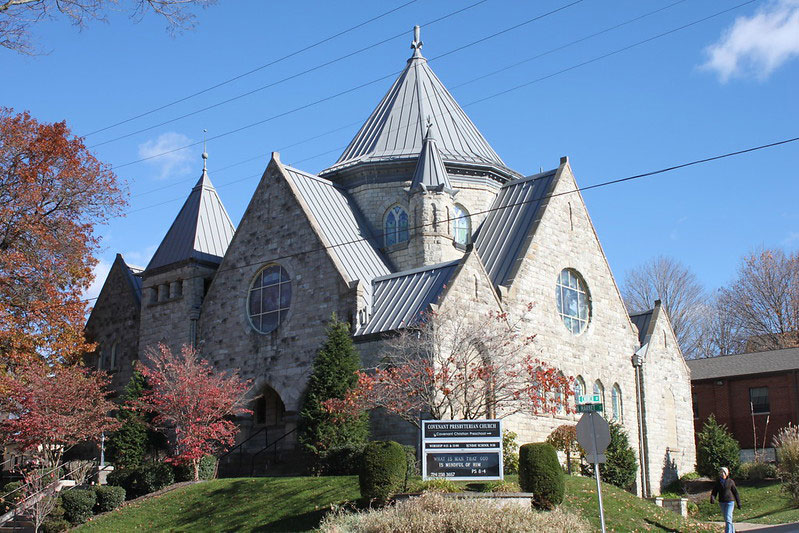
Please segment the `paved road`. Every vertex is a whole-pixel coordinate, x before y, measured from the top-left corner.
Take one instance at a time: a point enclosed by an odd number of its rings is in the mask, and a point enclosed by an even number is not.
[[[762,532],[771,533],[799,533],[799,522],[779,525],[768,525],[749,523],[734,523],[736,531]],[[724,524],[719,522],[718,524],[722,525]]]

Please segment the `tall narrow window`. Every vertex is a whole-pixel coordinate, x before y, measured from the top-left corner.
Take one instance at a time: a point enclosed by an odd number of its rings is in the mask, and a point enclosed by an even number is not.
[[[454,243],[466,246],[465,245],[469,244],[471,236],[471,223],[469,213],[463,206],[457,205],[454,206],[453,227]]]
[[[620,387],[617,383],[613,385],[612,390],[611,398],[612,402],[612,420],[619,422],[623,421],[622,400]]]
[[[117,360],[118,342],[113,342],[110,352],[110,356],[109,369],[112,370],[116,368],[117,364]]]
[[[288,312],[291,300],[291,280],[285,269],[279,265],[273,264],[266,267],[256,275],[249,292],[248,310],[251,323],[256,330],[262,333],[268,333],[276,329]]]
[[[384,238],[385,246],[391,246],[408,240],[408,216],[406,211],[400,206],[394,206],[386,216],[384,226]]]
[[[607,417],[604,386],[600,380],[596,380],[593,386],[593,395],[600,395],[600,400],[603,407],[603,412]]]
[[[577,403],[579,396],[586,394],[586,388],[584,379],[580,376],[576,377],[574,387],[575,391],[575,403]]]
[[[768,387],[757,387],[755,388],[750,388],[749,391],[751,412],[754,414],[770,413],[770,407],[768,391]]]
[[[581,275],[573,269],[563,269],[560,274],[556,286],[556,302],[558,311],[567,329],[574,335],[580,334],[586,327],[590,319],[590,300],[587,286]]]

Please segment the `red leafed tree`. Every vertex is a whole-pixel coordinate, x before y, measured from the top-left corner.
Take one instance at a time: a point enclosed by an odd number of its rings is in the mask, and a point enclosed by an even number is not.
[[[97,441],[103,432],[111,431],[117,428],[118,422],[108,414],[117,406],[107,398],[106,387],[110,378],[104,373],[90,371],[84,367],[72,365],[61,365],[50,367],[38,361],[29,361],[16,366],[13,371],[0,374],[0,412],[10,414],[9,418],[0,422],[0,434],[5,442],[18,444],[21,448],[39,456],[46,466],[58,465],[64,452],[76,444],[87,441]]]
[[[11,109],[0,108],[0,365],[37,357],[52,361],[74,360],[83,352],[90,350],[83,337],[86,307],[81,295],[93,280],[92,267],[97,263],[92,254],[99,245],[92,229],[117,214],[125,202],[114,173],[89,153],[80,138],[73,137],[64,122],[41,124],[26,113],[15,114]]]
[[[570,410],[568,398],[572,395],[572,380],[534,355],[534,336],[522,334],[524,319],[511,321],[507,313],[490,312],[482,316],[467,309],[453,309],[448,311],[431,311],[425,314],[419,324],[402,330],[397,336],[386,341],[388,347],[381,363],[376,368],[358,372],[358,385],[343,398],[330,400],[324,404],[329,411],[345,416],[353,416],[365,409],[382,408],[415,425],[420,426],[420,415],[437,419],[460,419],[499,418],[517,413],[544,414]]]
[[[203,456],[225,450],[233,445],[238,428],[229,418],[238,414],[251,412],[243,407],[245,394],[249,388],[249,382],[242,382],[236,370],[226,375],[219,372],[205,360],[200,359],[196,351],[185,344],[180,354],[174,354],[167,346],[160,344],[158,350],[149,350],[147,363],[138,367],[151,388],[144,392],[137,405],[141,409],[155,414],[154,423],[163,431],[174,438],[174,452],[171,461],[181,464],[192,464],[194,471],[194,479],[199,481],[199,463]]]

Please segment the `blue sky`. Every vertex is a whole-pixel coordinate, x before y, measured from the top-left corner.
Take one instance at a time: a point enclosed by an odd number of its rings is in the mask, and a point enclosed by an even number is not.
[[[799,135],[799,0],[760,0],[615,55],[550,76],[590,60],[741,4],[745,0],[582,1],[541,19],[442,57],[438,56],[575,1],[487,1],[436,23],[428,23],[474,2],[417,0],[389,15],[296,56],[162,110],[85,138],[101,159],[115,166],[132,193],[127,215],[98,230],[104,241],[98,273],[102,276],[118,251],[132,264],[146,264],[201,171],[201,145],[133,164],[128,163],[200,140],[208,129],[209,173],[235,224],[240,218],[272,151],[280,151],[282,161],[315,173],[333,163],[410,57],[411,26],[422,24],[423,51],[435,71],[495,149],[511,167],[525,174],[556,167],[562,155],[568,155],[580,186],[584,186]],[[164,31],[165,22],[152,14],[135,24],[121,11],[80,31],[63,20],[45,20],[34,28],[37,43],[46,54],[28,58],[0,48],[0,104],[33,113],[41,121],[66,120],[75,134],[84,135],[207,88],[272,61],[407,2],[266,2],[262,0],[221,0],[214,6],[197,12],[196,27],[173,37]],[[759,246],[799,248],[798,176],[799,142],[776,148],[583,193],[617,281],[638,264],[660,253],[688,264],[709,290],[731,280],[741,256]],[[101,145],[97,145],[273,83],[366,47],[366,51],[223,105]],[[212,138],[380,78],[384,79],[330,100],[216,139]],[[661,8],[658,13],[495,74],[491,73]],[[522,84],[520,89],[484,99]],[[400,34],[382,45],[368,46]]]

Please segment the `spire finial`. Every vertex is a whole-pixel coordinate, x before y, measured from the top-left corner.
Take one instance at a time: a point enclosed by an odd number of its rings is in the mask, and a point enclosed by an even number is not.
[[[432,119],[430,115],[428,115],[426,119],[426,130],[425,139],[433,139],[432,132],[433,123]]]
[[[202,155],[203,163],[203,173],[207,172],[207,164],[208,154],[206,148],[207,140],[206,136],[207,132],[207,129],[203,129],[203,151]]]
[[[416,25],[414,28],[414,39],[410,47],[414,50],[413,57],[422,57],[421,52],[421,48],[423,47],[423,43],[420,38],[420,25]]]

